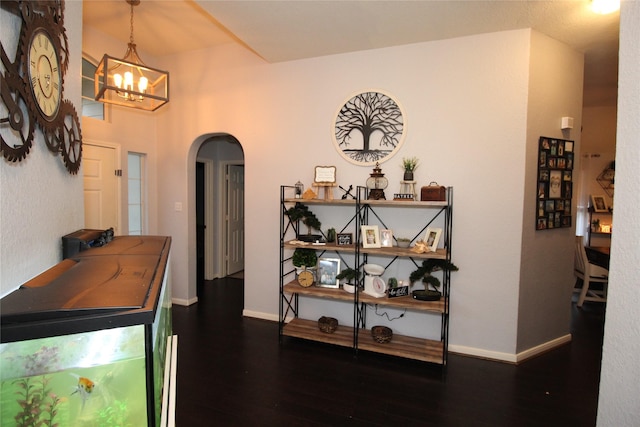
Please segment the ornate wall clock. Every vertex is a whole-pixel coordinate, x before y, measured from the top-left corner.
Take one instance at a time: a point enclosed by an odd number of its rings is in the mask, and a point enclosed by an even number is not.
[[[4,107],[0,112],[0,133],[2,154],[6,160],[12,162],[21,161],[27,157],[32,145],[36,124],[41,129],[46,145],[53,153],[62,155],[63,161],[68,171],[73,174],[77,173],[80,167],[82,147],[82,139],[79,119],[74,106],[70,101],[63,99],[64,75],[68,67],[68,41],[64,26],[64,0],[55,1],[26,1],[2,2],[2,8],[21,18],[21,29],[14,61],[10,60],[3,44],[2,49],[1,97]]]
[[[339,109],[336,115],[332,130],[333,141],[339,153],[349,162],[364,166],[369,166],[384,162],[389,159],[399,150],[403,143],[406,135],[406,116],[399,103],[395,101],[391,95],[378,91],[372,91],[359,93],[349,98]]]

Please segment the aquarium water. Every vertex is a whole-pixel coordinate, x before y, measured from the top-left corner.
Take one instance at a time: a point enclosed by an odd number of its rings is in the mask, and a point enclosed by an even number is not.
[[[97,427],[138,427],[147,425],[147,398],[144,350],[144,328],[140,325],[64,336],[0,344],[0,426]]]

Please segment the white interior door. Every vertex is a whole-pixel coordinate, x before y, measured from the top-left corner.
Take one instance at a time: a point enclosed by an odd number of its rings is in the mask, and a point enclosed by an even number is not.
[[[226,177],[227,183],[227,213],[226,211],[227,234],[226,238],[227,244],[227,251],[226,258],[227,266],[226,271],[227,275],[233,274],[244,269],[244,165],[228,165]]]
[[[119,234],[118,211],[119,204],[118,195],[118,178],[116,174],[117,151],[115,147],[98,146],[85,143],[83,147],[82,159],[83,165],[85,228],[102,230],[114,227],[115,234]]]

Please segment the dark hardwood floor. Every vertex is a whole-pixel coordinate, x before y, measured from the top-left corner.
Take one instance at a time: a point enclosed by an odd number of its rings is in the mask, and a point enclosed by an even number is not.
[[[178,377],[176,422],[179,427],[218,426],[562,426],[594,426],[596,417],[604,312],[604,306],[587,302],[582,309],[573,308],[572,342],[517,366],[451,354],[445,375],[439,366],[362,352],[355,358],[350,350],[286,337],[279,345],[277,322],[242,317],[244,287],[241,279],[226,278],[205,283],[199,294],[199,302],[189,307],[173,306],[174,333],[178,334]]]

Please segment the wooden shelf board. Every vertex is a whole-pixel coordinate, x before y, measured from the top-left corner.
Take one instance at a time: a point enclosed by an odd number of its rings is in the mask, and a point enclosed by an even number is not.
[[[303,244],[299,244],[291,243],[291,241],[286,241],[288,242],[284,242],[284,247],[290,249],[304,248],[305,249],[313,249],[319,251],[330,251],[351,252],[355,252],[355,245],[338,245],[329,243],[322,245],[314,245],[310,243],[305,245]]]
[[[365,253],[371,255],[380,255],[417,258],[420,259],[447,259],[447,251],[442,248],[438,249],[434,252],[417,253],[412,251],[411,248],[385,247],[381,248],[360,248],[361,253]]]
[[[445,300],[443,297],[438,301],[422,301],[414,299],[411,295],[394,298],[375,298],[360,291],[359,298],[359,302],[369,304],[375,304],[383,306],[399,308],[404,308],[417,311],[424,311],[440,313],[444,313],[445,309]]]
[[[380,344],[374,341],[369,329],[359,331],[358,340],[358,349],[368,351],[400,357],[427,362],[441,364],[443,363],[443,342],[418,338],[399,335],[394,335],[390,343]],[[353,347],[353,328],[349,326],[339,325],[335,332],[330,334],[321,332],[318,328],[316,321],[297,318],[292,320],[283,327],[283,335],[346,347]]]
[[[374,206],[395,207],[416,207],[420,208],[431,207],[443,207],[447,206],[447,201],[422,201],[412,200],[414,201],[406,200],[399,201],[397,200],[361,200],[361,204],[366,205]]]
[[[340,205],[351,206],[355,205],[355,199],[333,199],[329,200],[321,199],[303,199],[287,198],[283,201],[286,203],[294,203],[298,202],[303,204],[314,205]]]
[[[410,250],[411,248],[387,247],[381,248],[360,248],[360,252],[372,255],[397,256],[400,257],[422,259],[447,259],[447,253],[446,249],[442,248],[437,249],[436,252],[417,253]],[[290,249],[305,248],[321,251],[355,252],[355,245],[339,245],[331,244],[320,245],[306,244],[308,245],[290,243],[292,241],[284,242],[284,247]]]
[[[362,205],[393,207],[416,207],[420,208],[431,207],[443,207],[447,206],[447,201],[429,201],[407,200],[361,200]],[[287,198],[283,201],[286,203],[294,203],[299,202],[303,204],[316,205],[340,205],[351,206],[356,204],[355,199],[335,199],[327,200],[318,198],[316,199],[303,199]]]
[[[405,308],[410,310],[440,313],[444,313],[445,309],[445,298],[438,301],[424,301],[416,300],[409,296],[394,298],[376,298],[361,292],[359,294],[359,302],[364,303],[399,308]],[[306,288],[299,285],[296,279],[283,286],[283,293],[296,294],[318,298],[338,300],[350,302],[354,302],[354,295],[338,288],[327,288],[312,286]]]
[[[443,342],[437,341],[393,334],[392,340],[388,343],[384,344],[380,344],[374,341],[371,335],[371,330],[361,330],[358,335],[358,349],[417,360],[439,364],[443,364]]]
[[[306,288],[299,285],[296,279],[291,282],[284,285],[283,292],[291,294],[296,294],[320,298],[339,300],[343,301],[354,302],[354,295],[347,292],[340,288],[327,288],[312,286]]]
[[[347,347],[353,347],[353,328],[348,326],[338,325],[337,329],[332,333],[325,333],[319,330],[318,326],[316,321],[294,318],[283,327],[283,335],[310,340]]]

